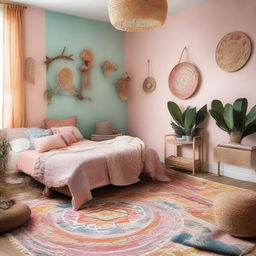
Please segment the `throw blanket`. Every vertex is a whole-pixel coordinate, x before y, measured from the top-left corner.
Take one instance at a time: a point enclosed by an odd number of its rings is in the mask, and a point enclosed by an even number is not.
[[[78,210],[86,202],[92,199],[90,190],[107,184],[119,185],[129,185],[139,181],[139,176],[143,169],[146,156],[148,160],[146,168],[153,179],[168,181],[168,178],[165,176],[158,157],[152,150],[145,151],[144,142],[137,138],[126,136],[122,136],[112,140],[89,144],[90,145],[76,147],[66,150],[56,150],[45,153],[38,159],[34,170],[33,177],[45,185],[49,188],[54,187],[63,187],[67,184],[72,195],[72,205],[74,210]]]
[[[255,248],[254,244],[247,241],[236,238],[220,230],[214,225],[210,223],[191,216],[186,218],[185,224],[183,229],[180,233],[170,239],[174,242],[199,249],[216,253],[223,255],[236,256],[244,255],[250,252]]]

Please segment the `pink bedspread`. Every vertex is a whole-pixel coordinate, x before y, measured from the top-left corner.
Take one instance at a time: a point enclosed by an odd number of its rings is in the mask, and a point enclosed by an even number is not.
[[[129,185],[139,181],[139,176],[143,170],[149,173],[152,179],[166,181],[169,179],[164,175],[164,170],[155,151],[151,150],[146,150],[143,142],[137,138],[126,136],[122,136],[109,141],[97,142],[92,142],[86,140],[60,150],[53,150],[39,155],[34,151],[28,151],[21,154],[18,160],[18,168],[34,177],[35,179],[44,184],[49,188],[54,187],[61,187],[67,185],[72,195],[72,205],[74,210],[78,210],[86,202],[92,199],[90,190],[94,188],[109,184],[118,185]],[[28,158],[27,154],[31,155],[29,161],[23,159]],[[34,166],[33,170],[30,169]]]

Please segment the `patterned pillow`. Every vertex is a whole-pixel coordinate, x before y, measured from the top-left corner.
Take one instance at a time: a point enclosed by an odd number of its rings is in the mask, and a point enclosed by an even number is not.
[[[34,145],[33,140],[39,138],[48,136],[53,135],[52,131],[49,129],[30,129],[26,131],[26,134],[28,138],[30,141],[31,147],[29,148],[33,149],[35,148]]]

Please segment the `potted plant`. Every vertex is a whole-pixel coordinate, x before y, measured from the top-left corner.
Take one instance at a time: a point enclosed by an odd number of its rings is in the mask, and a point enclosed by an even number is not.
[[[168,108],[171,115],[174,121],[171,122],[171,125],[177,137],[186,136],[186,141],[191,141],[194,136],[199,132],[199,128],[198,127],[205,119],[207,115],[207,105],[205,105],[198,111],[196,111],[196,107],[193,107],[189,106],[184,110],[186,111],[182,112],[178,105],[174,102],[170,101],[168,103]]]
[[[8,156],[9,148],[9,143],[8,141],[5,137],[1,136],[0,136],[0,172],[4,171],[6,166]]]
[[[252,107],[247,115],[248,102],[246,98],[239,98],[232,104],[234,105],[228,103],[224,106],[220,100],[213,100],[211,104],[211,108],[209,111],[211,115],[215,120],[218,127],[229,134],[231,143],[240,143],[243,138],[247,136],[256,132],[256,105]]]

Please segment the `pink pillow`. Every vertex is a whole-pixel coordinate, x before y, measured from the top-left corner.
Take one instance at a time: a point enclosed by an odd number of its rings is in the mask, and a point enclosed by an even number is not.
[[[63,119],[52,119],[46,118],[44,121],[46,129],[47,128],[55,127],[70,126],[76,126],[77,119],[76,116],[74,116],[69,118]]]
[[[60,134],[67,145],[71,145],[73,143],[77,142],[77,140],[73,132],[69,131],[70,132],[61,132]]]
[[[71,126],[67,126],[63,127],[55,127],[51,128],[52,133],[55,134],[60,134],[68,132],[72,132],[74,135],[76,139],[76,141],[84,139],[83,138],[83,137],[81,133],[80,132],[77,127]]]
[[[66,144],[63,139],[61,135],[60,134],[56,134],[54,135],[43,137],[36,139],[33,140],[36,151],[40,153],[46,152],[53,149],[57,149],[61,148],[66,147]]]

